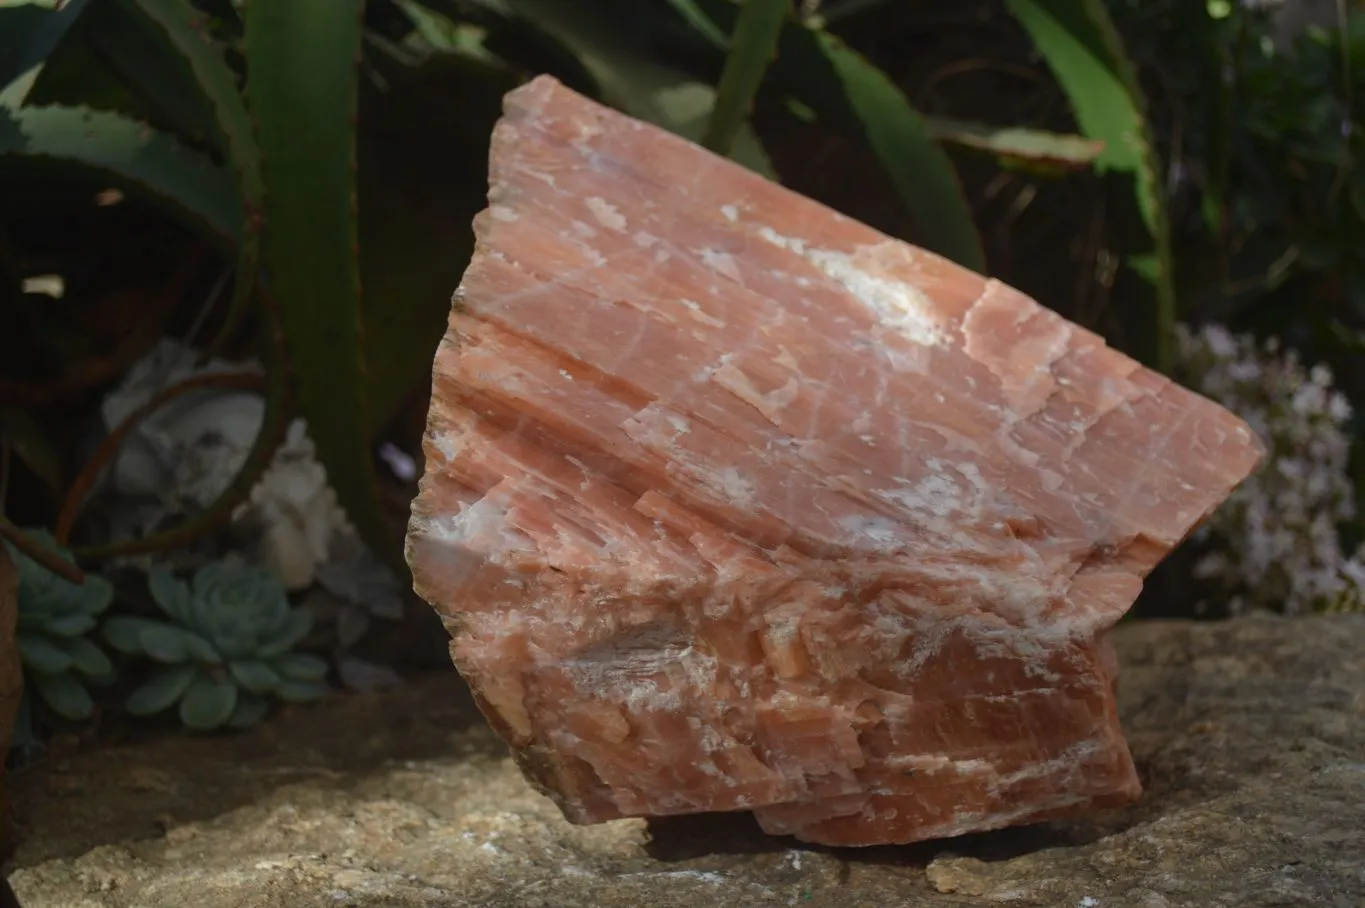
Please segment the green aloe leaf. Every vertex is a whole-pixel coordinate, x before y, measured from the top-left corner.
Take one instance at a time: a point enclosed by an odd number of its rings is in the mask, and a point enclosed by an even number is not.
[[[0,90],[4,89],[26,72],[45,61],[89,4],[89,0],[70,0],[59,10],[50,10],[31,4],[0,7]]]
[[[245,216],[239,246],[234,296],[221,336],[230,337],[249,309],[255,287],[260,244],[257,214],[261,211],[263,191],[260,156],[250,118],[239,90],[236,76],[225,61],[222,49],[209,32],[208,18],[187,0],[123,0],[137,9],[149,35],[163,43],[169,53],[179,56],[188,67],[211,110],[235,177]]]
[[[238,687],[233,681],[210,678],[200,674],[192,679],[180,700],[179,714],[182,722],[187,728],[197,731],[210,731],[221,727],[227,723],[235,711],[238,698]]]
[[[76,637],[63,641],[62,645],[71,657],[73,666],[76,670],[92,679],[109,679],[114,673],[114,666],[106,654],[94,643],[86,637]]]
[[[249,108],[256,122],[265,185],[263,250],[266,298],[278,321],[295,378],[298,403],[322,463],[344,509],[373,550],[401,566],[401,534],[382,518],[372,454],[359,268],[355,172],[362,0],[252,0],[246,8],[244,44],[250,78],[248,89]]]
[[[25,106],[82,105],[120,113],[176,136],[198,148],[219,150],[213,116],[193,75],[186,66],[147,30],[141,16],[131,5],[131,0],[102,0],[92,4],[61,44],[45,62],[24,99]]]
[[[74,661],[71,654],[44,635],[34,634],[18,634],[17,643],[23,665],[39,675],[58,675],[68,672],[73,667]]]
[[[84,720],[92,715],[94,706],[93,701],[83,684],[69,673],[57,674],[40,674],[31,675],[27,680],[33,687],[41,698],[57,715],[70,720]]]
[[[238,659],[228,662],[228,669],[235,680],[247,691],[258,693],[270,691],[281,681],[281,674],[264,661],[252,659]]]
[[[276,689],[276,695],[282,700],[289,703],[304,703],[313,702],[325,697],[330,690],[326,684],[318,681],[294,680],[284,680]]]
[[[702,140],[702,145],[719,154],[728,155],[739,130],[749,117],[754,99],[775,53],[783,25],[792,9],[789,0],[748,0],[740,10],[717,92],[715,105]]]
[[[790,19],[780,34],[776,60],[769,69],[770,80],[815,112],[822,122],[865,143],[874,154],[905,207],[920,228],[918,243],[979,273],[986,268],[984,248],[956,170],[923,117],[889,76],[833,35]],[[703,0],[697,3],[728,34],[734,30],[739,7],[731,0]]]
[[[501,113],[503,95],[520,84],[517,77],[468,57],[438,53],[416,66],[377,67],[387,89],[362,88],[358,184],[361,269],[371,429],[378,431],[416,387],[429,386],[431,363],[449,319],[451,288],[458,285],[473,249],[472,217],[486,205],[486,183],[468,177],[487,168],[488,137]]]
[[[1175,326],[1177,318],[1170,233],[1158,155],[1146,113],[1146,102],[1134,66],[1102,0],[1007,0],[1007,6],[1032,38],[1070,102],[1082,134],[1106,143],[1094,166],[1101,172],[1116,171],[1133,175],[1137,206],[1153,242],[1151,253],[1131,263],[1153,283],[1156,297],[1157,367],[1168,374],[1174,363]]]
[[[143,652],[151,658],[164,663],[177,663],[185,661],[190,657],[185,633],[179,628],[163,624],[151,624],[140,631],[139,640]]]
[[[41,424],[33,415],[17,407],[0,408],[0,433],[17,457],[43,484],[51,500],[59,504],[65,495],[66,483],[62,455],[49,434],[49,429]]]
[[[716,102],[716,89],[652,58],[648,50],[637,47],[604,10],[591,4],[567,4],[559,0],[503,0],[500,4],[512,10],[519,18],[555,39],[577,58],[597,84],[604,102],[635,117],[659,126],[691,140],[700,142]],[[774,180],[777,176],[758,138],[748,126],[739,127],[731,155],[735,161]]]
[[[15,109],[0,106],[0,166],[43,164],[86,172],[104,182],[111,179],[131,192],[139,194],[193,228],[207,232],[226,244],[235,243],[243,219],[230,176],[206,159],[187,150],[169,136],[115,113],[63,107],[27,107]]]
[[[667,0],[668,4],[676,11],[678,15],[711,45],[716,49],[725,50],[729,47],[729,37],[697,5],[693,0]]]
[[[260,723],[266,716],[269,710],[269,701],[258,695],[245,691],[239,693],[237,703],[227,723],[230,727],[239,729],[248,728]]]
[[[329,669],[328,663],[323,659],[315,655],[304,653],[289,653],[275,659],[273,665],[280,675],[288,679],[306,681],[318,681],[323,679],[327,676]]]
[[[196,668],[188,665],[177,665],[160,668],[154,672],[149,679],[130,694],[125,707],[130,714],[136,716],[149,716],[163,711],[178,702],[185,693],[196,676]]]

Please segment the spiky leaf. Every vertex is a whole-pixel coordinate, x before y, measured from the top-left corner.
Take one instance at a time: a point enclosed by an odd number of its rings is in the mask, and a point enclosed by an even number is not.
[[[431,361],[449,320],[451,288],[456,287],[473,251],[472,218],[486,203],[486,184],[468,177],[487,168],[487,139],[501,113],[502,96],[520,81],[475,59],[439,54],[417,66],[375,66],[386,88],[362,87],[358,188],[366,362],[371,406],[370,427],[378,432],[415,388],[430,384]]]
[[[396,564],[401,564],[400,534],[386,523],[379,508],[376,473],[371,459],[369,413],[362,328],[355,193],[356,127],[362,0],[251,0],[245,15],[245,46],[249,73],[248,100],[257,128],[265,186],[263,253],[266,298],[277,315],[296,379],[298,401],[322,463],[342,505],[367,542]]]
[[[1156,291],[1158,348],[1157,367],[1166,373],[1173,367],[1176,314],[1169,224],[1155,143],[1145,113],[1145,98],[1134,66],[1102,0],[1007,0],[1007,6],[1031,36],[1070,102],[1082,133],[1106,144],[1095,165],[1101,172],[1111,170],[1133,174],[1137,205],[1153,241],[1152,253],[1143,262]]]
[[[149,679],[130,694],[125,707],[130,714],[136,716],[147,716],[161,712],[178,702],[185,693],[196,676],[196,669],[189,665],[174,665],[161,668],[154,672]]]
[[[594,4],[566,4],[558,0],[501,0],[501,4],[567,48],[590,74],[599,87],[603,101],[639,119],[648,121],[697,142],[701,140],[716,100],[715,89],[659,61],[646,49],[638,48],[604,9]],[[775,178],[775,172],[755,133],[745,125],[738,130],[731,156],[735,161],[770,178]]]
[[[26,107],[15,110],[0,106],[0,167],[45,165],[84,172],[104,183],[112,181],[158,205],[189,226],[210,233],[225,244],[235,244],[241,225],[241,211],[230,175],[206,159],[185,149],[170,137],[115,113],[67,107]]]
[[[7,88],[16,78],[45,61],[88,5],[89,0],[70,0],[59,10],[50,10],[31,4],[0,7],[0,90]]]
[[[865,143],[878,160],[902,202],[919,227],[918,243],[973,270],[984,271],[986,266],[983,244],[973,221],[971,209],[951,160],[933,137],[926,121],[892,79],[884,72],[833,35],[790,19],[780,34],[776,59],[768,72],[773,81],[814,111],[822,122]],[[727,34],[734,31],[738,7],[732,0],[699,0],[698,4]]]
[[[247,313],[255,286],[260,240],[254,214],[261,210],[263,190],[259,154],[252,125],[238,88],[236,76],[225,62],[222,50],[208,32],[208,18],[186,0],[123,0],[137,9],[148,34],[163,42],[168,51],[184,60],[211,110],[235,177],[246,215],[240,241],[234,296],[224,330],[230,333]]]

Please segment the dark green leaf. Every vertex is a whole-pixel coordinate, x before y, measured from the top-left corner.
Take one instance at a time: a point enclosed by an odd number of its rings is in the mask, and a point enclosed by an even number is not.
[[[291,680],[317,681],[326,678],[329,670],[328,663],[323,659],[313,654],[301,653],[289,653],[275,659],[273,665],[280,675]]]
[[[8,442],[13,453],[44,485],[44,490],[53,501],[60,502],[65,493],[65,482],[61,456],[49,437],[46,429],[26,411],[16,408],[0,408],[0,435]]]
[[[145,628],[165,626],[160,623],[145,619],[126,616],[114,616],[105,621],[102,630],[106,641],[117,650],[126,654],[145,655],[141,641],[141,633]]]
[[[44,629],[49,633],[58,637],[78,637],[89,632],[98,624],[94,616],[84,613],[74,613],[50,619],[44,625]]]
[[[654,59],[646,49],[637,48],[605,9],[587,4],[569,5],[559,0],[505,0],[505,5],[523,19],[552,36],[572,52],[596,82],[604,102],[642,120],[653,123],[693,141],[700,141],[716,99],[715,89]],[[746,126],[738,135],[732,155],[735,161],[772,179],[776,175],[756,136]]]
[[[310,681],[284,680],[276,689],[276,694],[281,700],[291,703],[304,703],[316,701],[324,697],[331,690],[325,683]]]
[[[1081,132],[1106,144],[1094,165],[1101,172],[1111,170],[1133,174],[1137,207],[1152,239],[1149,275],[1153,279],[1156,296],[1157,367],[1168,374],[1174,363],[1176,308],[1170,234],[1159,161],[1145,112],[1145,99],[1135,70],[1102,0],[1007,0],[1007,5],[1032,38],[1069,99]]]
[[[161,662],[174,663],[186,661],[189,657],[188,645],[186,641],[186,635],[180,628],[162,624],[150,624],[139,632],[139,640],[143,652],[150,657]]]
[[[264,661],[252,659],[235,659],[228,663],[229,671],[239,684],[248,691],[259,693],[266,692],[275,687],[281,680],[280,674]]]
[[[264,697],[248,692],[241,692],[238,697],[238,701],[227,724],[231,727],[241,729],[256,725],[265,718],[269,709],[269,703]]]
[[[193,622],[192,592],[186,583],[178,579],[169,571],[161,567],[153,567],[148,574],[148,587],[154,601],[166,615],[182,625],[189,625]]]
[[[296,608],[290,612],[277,630],[275,638],[267,642],[259,648],[257,655],[262,658],[272,658],[289,651],[306,636],[312,628],[312,613]]]
[[[238,698],[238,687],[233,681],[209,678],[201,674],[195,676],[186,689],[180,702],[179,713],[182,722],[187,728],[197,731],[211,731],[226,724],[235,711]]]
[[[354,179],[362,0],[273,0],[248,4],[245,20],[245,46],[249,72],[248,99],[256,123],[265,185],[263,256],[267,299],[276,313],[294,373],[298,402],[321,461],[345,511],[374,550],[400,566],[399,534],[382,516],[370,446],[371,437],[359,276],[357,211]]]
[[[260,244],[254,213],[261,211],[263,191],[260,156],[250,118],[238,89],[236,76],[225,62],[222,49],[209,33],[208,19],[187,0],[125,0],[141,13],[146,32],[164,45],[168,53],[179,55],[193,75],[193,79],[213,113],[220,141],[232,166],[246,217],[240,241],[234,295],[224,330],[229,336],[247,313],[255,287]]]
[[[205,664],[220,664],[223,660],[222,654],[207,640],[198,634],[187,630],[184,633],[184,641],[188,655],[195,660]]]
[[[20,633],[17,637],[17,643],[22,663],[34,673],[48,675],[56,675],[68,672],[73,666],[73,660],[70,654],[45,635]]]
[[[158,668],[146,682],[131,693],[126,704],[127,711],[133,716],[146,716],[158,713],[175,704],[185,694],[196,675],[196,668],[188,665],[176,665]]]
[[[219,150],[213,118],[192,73],[146,31],[129,0],[101,0],[91,6],[42,69],[26,97],[26,106],[77,105],[115,112],[143,121],[202,150]]]
[[[106,182],[111,180],[159,205],[193,228],[205,230],[225,243],[235,243],[241,224],[241,211],[230,177],[221,169],[185,149],[169,137],[117,114],[74,108],[41,107],[12,110],[0,106],[0,166],[44,164],[83,171]]]
[[[986,266],[983,246],[973,221],[971,209],[950,159],[932,136],[927,123],[889,76],[834,36],[790,21],[780,35],[777,58],[770,70],[770,78],[816,112],[823,123],[865,142],[885,171],[905,207],[921,229],[916,242],[971,269],[984,272]],[[727,31],[733,29],[737,8],[731,0],[708,0],[699,4]]]
[[[451,289],[458,285],[473,249],[472,219],[486,204],[486,183],[469,175],[486,172],[489,135],[501,114],[502,96],[517,85],[516,79],[468,58],[436,55],[418,66],[382,72],[390,91],[366,90],[362,95],[358,174],[361,266],[367,374],[372,409],[369,427],[376,432],[389,421],[415,388],[430,384],[431,363],[448,321]]]
[[[114,666],[108,657],[95,643],[84,637],[76,637],[63,641],[62,645],[71,657],[74,668],[81,673],[93,679],[106,679],[114,674]]]
[[[49,10],[30,4],[0,7],[0,91],[6,89],[16,79],[45,60],[57,46],[70,27],[84,11],[90,0],[70,0],[59,10]]]
[[[715,49],[726,52],[730,43],[728,35],[715,24],[697,5],[693,0],[667,0],[668,3],[689,26]]]
[[[94,704],[87,690],[74,676],[68,673],[61,674],[36,674],[29,677],[26,682],[31,683],[41,698],[57,715],[70,720],[83,720],[89,718],[93,712]]]
[[[747,0],[740,10],[718,89],[714,107],[701,143],[709,149],[723,155],[729,154],[739,129],[748,119],[755,95],[773,58],[784,23],[791,9],[790,0]]]

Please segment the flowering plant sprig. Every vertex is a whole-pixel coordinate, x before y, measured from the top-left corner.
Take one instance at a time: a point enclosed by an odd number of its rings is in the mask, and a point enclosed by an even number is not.
[[[1275,338],[1260,343],[1251,335],[1235,335],[1220,325],[1206,325],[1196,330],[1181,326],[1178,337],[1182,372],[1194,388],[1241,416],[1268,446],[1267,458],[1259,471],[1245,481],[1199,531],[1196,538],[1209,544],[1209,551],[1195,566],[1196,577],[1216,582],[1229,595],[1232,612],[1261,608],[1293,614],[1325,610],[1358,610],[1365,606],[1365,547],[1351,554],[1344,550],[1338,529],[1356,518],[1355,491],[1348,472],[1350,441],[1345,428],[1353,413],[1347,398],[1333,386],[1331,370],[1322,363],[1306,369],[1295,350],[1285,349]]]

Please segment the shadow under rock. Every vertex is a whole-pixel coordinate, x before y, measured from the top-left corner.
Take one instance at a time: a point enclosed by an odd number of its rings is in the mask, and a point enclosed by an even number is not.
[[[13,866],[28,866],[52,859],[76,857],[101,844],[157,837],[171,827],[212,818],[267,798],[277,789],[302,782],[347,788],[389,762],[504,756],[507,748],[486,727],[465,684],[453,670],[412,677],[401,688],[377,693],[337,695],[315,706],[287,708],[250,731],[206,736],[173,731],[116,743],[98,742],[83,752],[45,759],[20,772],[7,774],[7,786],[13,802],[19,845]]]
[[[652,858],[665,862],[680,862],[727,856],[763,854],[796,850],[827,854],[846,864],[866,864],[923,867],[942,854],[976,858],[986,862],[1003,861],[1043,850],[1083,846],[1120,832],[1138,821],[1126,811],[1104,811],[1086,819],[1041,823],[909,844],[860,847],[832,847],[801,842],[793,837],[765,834],[751,813],[714,813],[648,820],[651,841],[646,850]]]

